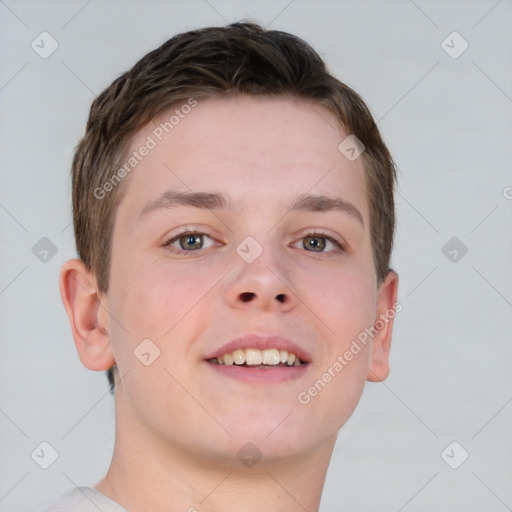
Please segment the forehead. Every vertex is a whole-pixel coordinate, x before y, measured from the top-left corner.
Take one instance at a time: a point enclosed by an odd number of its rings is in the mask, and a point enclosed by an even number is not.
[[[364,217],[368,216],[362,158],[350,161],[338,150],[338,146],[347,135],[335,116],[326,108],[316,103],[288,97],[233,96],[235,97],[199,99],[178,105],[154,119],[133,137],[128,156],[138,153],[136,164],[131,172],[120,208],[139,213],[146,203],[169,189],[184,191],[229,191],[233,207],[258,210],[264,203],[267,208],[282,208],[286,200],[308,192],[322,195],[341,196],[357,204]]]

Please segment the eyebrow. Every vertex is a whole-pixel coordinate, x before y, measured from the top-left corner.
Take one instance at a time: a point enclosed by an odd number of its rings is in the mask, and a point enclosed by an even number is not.
[[[205,209],[217,210],[221,209],[233,211],[233,202],[229,197],[221,193],[207,192],[182,192],[171,190],[165,192],[157,198],[149,202],[141,211],[139,215],[139,220],[145,217],[152,212],[163,208],[168,209],[183,206]],[[363,227],[365,225],[363,217],[360,211],[351,203],[340,197],[330,197],[322,195],[301,194],[288,203],[286,208],[290,211],[302,211],[317,212],[340,211],[348,214],[360,222]]]

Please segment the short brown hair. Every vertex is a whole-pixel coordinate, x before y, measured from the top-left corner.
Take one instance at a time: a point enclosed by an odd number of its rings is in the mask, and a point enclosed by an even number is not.
[[[108,292],[112,238],[115,213],[127,180],[106,190],[105,183],[113,178],[125,159],[133,135],[148,122],[170,108],[193,98],[217,97],[240,94],[274,96],[289,96],[316,102],[333,112],[347,133],[356,136],[364,145],[363,159],[369,204],[371,237],[377,278],[380,285],[388,273],[395,225],[394,200],[395,168],[390,154],[366,105],[358,94],[330,74],[320,56],[301,38],[282,31],[266,30],[255,23],[239,22],[222,27],[209,27],[178,34],[145,56],[101,93],[92,104],[85,134],[77,146],[72,166],[72,192],[74,228],[78,255],[97,278],[100,291]],[[112,394],[114,387],[113,365],[107,372]]]

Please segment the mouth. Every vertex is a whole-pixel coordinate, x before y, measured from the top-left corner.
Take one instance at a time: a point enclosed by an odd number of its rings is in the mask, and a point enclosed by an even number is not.
[[[205,359],[206,364],[219,375],[253,384],[275,384],[298,379],[304,376],[311,364],[311,356],[300,346],[281,336],[259,336],[255,334],[250,334],[238,338],[209,354]]]
[[[290,352],[286,350],[275,348],[271,348],[262,350],[255,348],[237,349],[231,352],[227,352],[220,356],[206,360],[211,364],[227,366],[232,366],[255,369],[266,369],[285,368],[293,366],[301,366],[307,364],[306,362],[301,360],[294,352]]]

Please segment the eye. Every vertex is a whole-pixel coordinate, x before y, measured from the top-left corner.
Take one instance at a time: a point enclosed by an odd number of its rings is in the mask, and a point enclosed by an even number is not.
[[[205,237],[213,241],[207,234],[190,230],[186,230],[176,235],[164,243],[164,247],[171,247],[175,251],[188,253],[197,251],[197,250],[205,248],[204,243],[204,239]],[[179,244],[177,248],[175,244]],[[211,245],[207,246],[211,248]]]
[[[185,255],[190,255],[195,252],[215,245],[215,242],[208,234],[188,229],[177,234],[164,243],[163,246],[169,248],[174,252]],[[341,241],[324,233],[318,232],[309,233],[302,237],[302,247],[309,252],[314,252],[323,253],[337,251],[343,251],[344,247]],[[205,245],[205,239],[208,239],[212,242],[208,245]]]
[[[344,250],[343,244],[336,239],[323,233],[309,233],[302,238],[303,242],[303,248],[311,252],[332,252],[332,250],[323,250],[331,244],[339,250]]]

